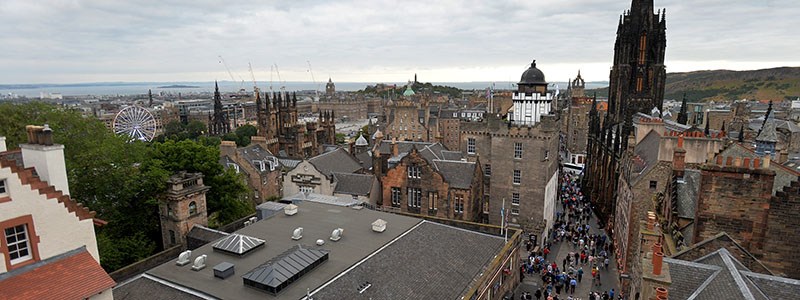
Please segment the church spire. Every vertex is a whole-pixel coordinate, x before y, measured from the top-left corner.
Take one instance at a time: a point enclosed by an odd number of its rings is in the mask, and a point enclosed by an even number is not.
[[[677,118],[677,122],[681,124],[685,125],[688,123],[687,102],[686,94],[684,92],[682,102],[680,110]]]

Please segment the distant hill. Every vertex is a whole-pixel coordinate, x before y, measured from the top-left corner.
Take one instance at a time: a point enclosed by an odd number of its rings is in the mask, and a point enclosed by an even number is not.
[[[665,91],[665,99],[682,99],[682,94],[686,93],[688,99],[692,102],[747,99],[766,100],[774,100],[795,99],[800,97],[800,67],[782,67],[778,68],[744,71],[715,70],[674,73],[668,73]],[[598,96],[608,96],[608,87],[588,91],[588,95],[597,90]]]

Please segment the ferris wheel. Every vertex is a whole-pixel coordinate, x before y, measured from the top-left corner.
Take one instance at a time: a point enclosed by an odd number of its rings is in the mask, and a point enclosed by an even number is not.
[[[116,134],[129,136],[131,141],[137,140],[142,141],[150,141],[155,137],[156,127],[156,121],[154,117],[147,109],[137,106],[128,106],[118,112],[113,121],[113,129]]]

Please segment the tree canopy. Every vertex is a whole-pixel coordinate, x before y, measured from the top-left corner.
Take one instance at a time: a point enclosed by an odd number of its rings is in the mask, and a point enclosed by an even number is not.
[[[128,143],[126,138],[117,136],[107,129],[103,123],[94,117],[86,117],[79,111],[44,103],[35,102],[24,104],[0,103],[0,135],[6,136],[9,149],[26,141],[25,125],[39,125],[47,123],[53,129],[55,142],[65,146],[65,158],[72,197],[98,213],[97,217],[109,221],[107,225],[96,230],[102,265],[109,272],[152,255],[160,248],[161,238],[158,210],[158,199],[166,190],[166,180],[178,171],[200,172],[204,174],[204,183],[211,187],[206,196],[211,225],[228,223],[251,213],[253,209],[246,200],[248,188],[237,173],[223,168],[219,162],[219,139],[199,135],[206,127],[202,123],[183,126],[170,123],[165,128],[165,135],[187,138],[180,140],[165,139],[151,143],[137,142]]]

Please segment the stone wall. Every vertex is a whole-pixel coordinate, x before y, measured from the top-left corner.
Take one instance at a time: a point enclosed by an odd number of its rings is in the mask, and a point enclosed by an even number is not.
[[[767,229],[766,225],[775,172],[768,169],[761,169],[760,165],[756,168],[742,166],[741,158],[724,158],[720,156],[717,161],[724,163],[701,166],[701,180],[698,201],[694,241],[696,243],[712,237],[721,232],[726,232],[734,239],[740,242],[742,246],[758,257],[762,254]]]
[[[762,262],[777,273],[782,273],[791,278],[800,279],[800,256],[797,255],[797,250],[800,243],[800,234],[797,229],[800,228],[800,182],[794,181],[791,185],[778,192],[776,196],[772,197],[769,203],[769,209],[766,241],[764,247]]]

